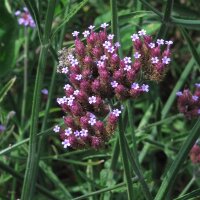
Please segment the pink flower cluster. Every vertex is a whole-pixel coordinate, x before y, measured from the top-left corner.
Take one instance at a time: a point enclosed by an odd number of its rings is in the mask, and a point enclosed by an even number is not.
[[[198,83],[195,84],[196,88],[194,94],[191,93],[189,89],[185,89],[183,92],[179,91],[175,94],[178,96],[178,107],[179,111],[185,115],[188,119],[193,119],[191,118],[198,117],[200,114],[200,84]]]
[[[15,14],[18,18],[18,21],[19,25],[29,26],[33,28],[36,26],[34,20],[33,21],[32,17],[29,12],[27,8],[25,6],[23,9],[23,12],[19,11],[19,10],[15,12]]]
[[[64,74],[68,77],[69,83],[64,86],[65,96],[57,99],[57,103],[61,106],[62,110],[69,115],[64,116],[64,127],[56,125],[53,130],[60,134],[64,148],[71,147],[75,149],[91,147],[95,149],[102,147],[115,131],[119,116],[123,112],[121,108],[112,105],[113,100],[123,101],[130,98],[134,98],[149,91],[149,85],[136,81],[141,79],[141,74],[145,75],[144,79],[159,81],[163,75],[170,60],[170,49],[171,41],[158,40],[154,44],[151,37],[147,35],[145,30],[138,31],[138,34],[133,34],[131,38],[133,42],[134,50],[133,58],[129,57],[120,58],[118,52],[120,46],[119,42],[114,43],[114,35],[107,33],[106,29],[109,24],[103,23],[99,32],[94,32],[94,26],[89,26],[88,30],[84,31],[82,34],[85,39],[84,41],[80,41],[78,30],[72,33],[75,39],[75,48],[71,49],[64,49],[59,52],[59,63],[57,72]],[[162,50],[165,43],[167,48]]]

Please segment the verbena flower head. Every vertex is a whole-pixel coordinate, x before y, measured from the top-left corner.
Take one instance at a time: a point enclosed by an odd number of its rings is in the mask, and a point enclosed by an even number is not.
[[[144,93],[149,92],[150,88],[146,82],[150,80],[161,81],[167,69],[170,59],[170,52],[169,45],[163,40],[162,45],[153,42],[151,37],[147,35],[146,31],[142,30],[130,37],[133,42],[134,51],[133,55],[122,58],[118,55],[119,42],[114,43],[114,35],[107,32],[108,23],[102,23],[100,32],[95,32],[92,25],[80,35],[78,31],[74,31],[72,34],[75,39],[75,48],[67,49],[65,48],[59,51],[59,64],[56,72],[62,73],[68,78],[69,83],[64,85],[65,96],[57,99],[58,104],[60,105],[63,111],[67,113],[67,117],[64,117],[64,126],[60,127],[57,124],[54,128],[54,132],[59,133],[63,144],[64,148],[71,148],[75,149],[91,147],[97,149],[104,146],[105,144],[113,134],[116,128],[119,117],[122,112],[122,108],[119,104],[123,101],[131,98],[135,98]],[[116,98],[119,106],[112,106],[109,102]],[[81,41],[79,37],[84,37],[86,41]],[[141,74],[145,75],[141,80]]]
[[[191,160],[193,164],[197,164],[200,163],[200,146],[196,143],[192,148],[189,155],[190,156],[190,160]]]
[[[15,15],[18,17],[18,21],[19,25],[23,25],[27,27],[28,26],[32,28],[34,28],[36,26],[34,21],[27,8],[25,7],[24,6],[23,11],[21,11],[17,10],[15,13]]]
[[[178,91],[176,94],[178,98],[178,107],[179,111],[185,115],[187,117],[185,118],[191,119],[200,116],[200,84],[198,83],[196,83],[195,86],[196,86],[195,90],[193,94],[192,93],[189,89],[185,89],[181,92],[182,91]]]

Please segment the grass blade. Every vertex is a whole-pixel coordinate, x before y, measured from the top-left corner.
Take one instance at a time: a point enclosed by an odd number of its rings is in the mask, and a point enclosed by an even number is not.
[[[16,77],[13,77],[10,81],[9,80],[7,84],[6,82],[6,84],[0,91],[0,103],[1,103],[9,90],[10,90],[14,83],[16,79]]]
[[[173,8],[174,0],[168,0],[167,3],[165,11],[162,22],[163,22],[157,35],[157,38],[165,38],[166,33],[169,25],[171,14]]]
[[[38,128],[38,124],[39,108],[42,84],[43,80],[45,65],[46,67],[46,62],[48,50],[49,45],[48,45],[51,28],[53,19],[54,11],[56,3],[56,0],[50,0],[48,4],[48,6],[45,25],[44,35],[42,43],[41,49],[38,66],[34,90],[33,101],[31,119],[30,136],[29,147],[29,151],[26,169],[24,181],[23,185],[21,198],[22,200],[26,200],[33,199],[34,189],[35,188],[36,174],[37,163],[35,159],[36,159],[37,147],[38,140],[36,135]]]
[[[198,198],[200,198],[200,189],[196,189],[198,190],[195,190],[187,194],[186,194],[181,197],[179,197],[173,200],[192,200],[193,199],[194,200]]]
[[[199,132],[200,130],[200,117],[196,122],[194,126],[188,135],[188,136],[182,146],[170,168],[165,176],[163,181],[155,198],[155,200],[163,200],[168,193],[170,188],[171,187],[172,187],[175,180],[176,175],[178,174],[179,170],[182,165],[184,161],[187,157],[190,150],[198,138],[200,134]]]
[[[134,197],[131,178],[131,173],[128,160],[126,152],[126,146],[124,138],[125,136],[124,137],[125,132],[124,131],[122,117],[120,117],[119,126],[119,141],[121,153],[123,163],[123,167],[125,172],[126,183],[127,185],[128,199],[131,200],[135,199]]]

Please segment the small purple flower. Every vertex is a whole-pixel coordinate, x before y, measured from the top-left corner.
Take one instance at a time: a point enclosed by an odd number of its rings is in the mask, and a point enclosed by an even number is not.
[[[134,58],[137,59],[139,59],[141,56],[141,54],[137,52],[134,53]]]
[[[90,25],[88,28],[88,29],[93,30],[95,27],[96,26]]]
[[[100,27],[103,28],[105,28],[110,25],[106,23],[103,23],[103,25],[102,23]]]
[[[198,96],[194,95],[193,97],[192,95],[192,99],[195,101],[196,101],[200,98]]]
[[[139,89],[139,84],[137,83],[132,83],[131,88],[135,90]]]
[[[158,57],[152,57],[151,60],[153,64],[157,64],[159,61]]]
[[[131,37],[131,38],[133,42],[137,40],[138,38],[139,40],[139,38],[138,34],[133,34]]]
[[[102,61],[97,61],[97,66],[100,67],[104,66],[104,62]]]
[[[115,47],[111,46],[106,50],[110,53],[113,53],[115,49],[113,48]]]
[[[162,59],[162,63],[165,64],[170,64],[168,63],[172,60],[166,56],[165,55]]]
[[[88,123],[92,126],[95,124],[96,124],[96,118],[93,118],[93,117],[89,119]]]
[[[112,115],[113,114],[117,117],[119,117],[120,113],[121,115],[121,110],[117,109],[115,109],[112,111]]]
[[[149,92],[149,85],[142,84],[144,85],[141,86],[141,90],[144,92]]]
[[[68,60],[71,62],[73,59],[74,61],[74,56],[71,54],[67,56]]]
[[[78,65],[79,64],[77,59],[72,59],[70,63],[71,63],[72,66]]]
[[[125,64],[128,64],[132,62],[131,59],[131,57],[126,57],[123,59]]]
[[[60,127],[57,125],[55,125],[53,129],[54,132],[57,133],[60,131]]]
[[[62,72],[63,74],[67,74],[69,71],[68,67],[64,67],[63,69],[62,67]]]
[[[67,92],[71,87],[71,85],[67,84],[63,87]]]
[[[178,97],[183,95],[184,94],[180,91],[179,91],[177,92],[176,93],[176,94]]]
[[[138,31],[139,36],[145,36],[146,34],[146,30],[142,29],[143,30]]]
[[[74,135],[77,137],[81,136],[80,135],[80,133],[77,129],[75,132],[74,130]]]
[[[82,33],[86,39],[90,34],[91,33],[87,30]]]
[[[157,39],[156,43],[159,45],[164,45],[164,40],[162,39]]]
[[[109,58],[105,55],[104,55],[100,57],[100,60],[104,61],[108,59]]]
[[[107,40],[112,40],[114,38],[114,34],[109,34],[107,38],[109,39]]]
[[[78,74],[78,76],[77,74],[75,79],[77,80],[81,80],[82,78],[82,74]]]
[[[48,89],[45,88],[41,90],[41,93],[45,95],[48,95]]]
[[[0,133],[4,132],[6,129],[6,127],[4,125],[0,124]]]
[[[87,137],[88,135],[88,130],[86,129],[82,129],[80,132],[80,136],[83,137]]]
[[[165,41],[165,44],[169,46],[173,44],[173,41],[169,40],[171,41]]]
[[[107,49],[111,46],[111,42],[109,41],[105,41],[103,45],[105,48],[106,49]]]
[[[71,96],[67,98],[67,105],[72,106],[73,104],[73,102],[75,98],[73,95],[69,95]]]
[[[112,81],[111,84],[112,87],[115,88],[119,85],[118,84],[116,81]]]
[[[198,88],[200,88],[200,83],[197,83],[194,85]]]
[[[200,114],[200,109],[198,109],[197,113]]]
[[[155,43],[150,43],[149,46],[151,49],[154,48],[155,48]]]
[[[77,37],[79,34],[79,32],[77,31],[75,31],[71,34],[75,37]]]
[[[65,139],[62,143],[65,149],[66,148],[68,147],[71,146],[70,141],[67,139]]]
[[[121,46],[119,42],[117,42],[114,44],[116,48],[119,48]]]
[[[72,129],[71,128],[67,128],[66,130],[65,128],[65,135],[68,136],[72,134]]]
[[[79,94],[79,90],[75,90],[73,94],[76,96]]]
[[[96,103],[96,99],[98,99],[94,96],[92,96],[88,98],[89,102],[89,104],[91,104]]]
[[[125,65],[124,70],[126,71],[130,71],[131,69],[131,65]]]

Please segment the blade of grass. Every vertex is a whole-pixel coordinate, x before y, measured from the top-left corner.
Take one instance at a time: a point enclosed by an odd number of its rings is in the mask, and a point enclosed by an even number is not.
[[[188,136],[180,149],[175,159],[171,165],[163,180],[161,185],[155,198],[155,200],[163,200],[168,193],[170,188],[173,184],[175,181],[175,177],[177,176],[178,172],[184,161],[187,157],[190,150],[200,135],[200,119],[199,117],[194,126],[188,135]]]
[[[159,31],[157,35],[157,38],[165,38],[166,33],[170,22],[170,19],[173,8],[174,0],[168,0],[166,6],[164,14],[162,21],[162,24]]]
[[[198,190],[195,190],[187,194],[182,196],[183,197],[179,197],[173,200],[193,200],[191,199],[196,200],[197,200],[197,197],[199,200],[200,196],[200,189],[196,189]]]
[[[183,27],[180,27],[180,30],[186,41],[189,48],[194,59],[196,63],[200,70],[200,56],[199,56],[195,47],[193,43],[191,38],[187,32]]]
[[[125,137],[124,134],[125,134],[123,124],[122,118],[120,115],[119,124],[119,141],[121,153],[123,164],[123,166],[125,174],[126,183],[127,185],[128,199],[131,200],[135,199],[134,197],[131,178],[131,173],[129,164],[126,152],[126,146],[124,138]]]
[[[34,189],[35,188],[36,174],[37,163],[35,161],[37,150],[37,143],[38,143],[36,134],[38,129],[38,117],[39,113],[40,93],[42,86],[43,79],[44,75],[44,71],[46,64],[48,50],[49,44],[49,37],[50,35],[53,18],[56,2],[56,0],[50,0],[48,4],[48,7],[46,17],[44,32],[44,38],[42,42],[41,49],[38,66],[36,78],[34,91],[32,108],[31,121],[30,134],[29,151],[27,163],[23,185],[22,191],[21,198],[23,200],[33,199]]]

